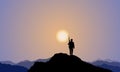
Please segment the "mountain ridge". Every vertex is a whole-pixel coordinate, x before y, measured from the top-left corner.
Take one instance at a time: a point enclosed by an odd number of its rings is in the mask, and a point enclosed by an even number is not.
[[[82,61],[81,59],[74,55],[68,55],[64,53],[59,53],[55,54],[48,62],[35,62],[33,66],[27,71],[30,72],[41,72],[39,71],[44,72],[58,72],[56,71],[63,72],[67,71],[74,72],[81,72],[79,71],[86,72],[112,72],[110,70],[95,66],[89,63]]]

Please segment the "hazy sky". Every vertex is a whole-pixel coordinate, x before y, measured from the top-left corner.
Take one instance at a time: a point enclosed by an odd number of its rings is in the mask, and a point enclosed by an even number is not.
[[[67,41],[66,43],[62,43],[58,42],[56,38],[56,34],[58,31],[63,29],[69,32],[69,34],[74,40],[76,46],[74,53],[76,55],[82,59],[86,61],[93,61],[99,59],[108,59],[120,61],[120,0],[0,0],[0,61],[9,60],[16,62],[24,60],[33,60],[41,58],[48,58],[52,56],[56,53],[62,52],[67,53],[68,53]]]

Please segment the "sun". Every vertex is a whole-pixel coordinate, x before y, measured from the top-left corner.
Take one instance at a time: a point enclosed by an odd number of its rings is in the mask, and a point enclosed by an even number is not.
[[[68,32],[64,30],[61,30],[57,32],[56,37],[59,42],[66,42],[68,39]]]

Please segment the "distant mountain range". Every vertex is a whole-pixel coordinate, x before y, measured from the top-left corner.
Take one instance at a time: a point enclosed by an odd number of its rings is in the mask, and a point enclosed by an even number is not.
[[[98,60],[90,63],[96,66],[97,66],[108,69],[112,70],[114,72],[120,72],[120,62],[112,61]],[[16,63],[9,61],[0,61],[0,64],[13,65],[15,65],[29,69],[34,63],[35,62],[46,62],[50,60],[50,58],[46,59],[40,59],[33,61],[26,60],[24,61],[18,62],[20,63]],[[1,68],[0,67],[0,69],[1,69]],[[0,70],[0,72],[1,72],[1,71]],[[5,71],[4,70],[4,72],[5,72]]]
[[[29,70],[27,68],[20,66],[7,64],[1,64],[0,62],[0,72],[27,72]]]
[[[15,65],[15,63],[11,61],[0,61],[0,63],[5,64]]]
[[[29,60],[22,61],[16,64],[17,65],[25,67],[29,69],[34,63],[35,62],[46,62],[50,59],[37,59],[39,60],[31,61],[27,61]]]
[[[33,62],[45,62],[49,61],[50,58],[46,59],[38,59],[34,61],[25,60],[18,63],[15,63],[11,61],[0,61],[0,63],[4,64],[15,65],[24,67],[28,69],[35,63]]]
[[[120,62],[108,61],[98,60],[91,63],[96,66],[97,66],[111,70],[114,72],[120,72]]]

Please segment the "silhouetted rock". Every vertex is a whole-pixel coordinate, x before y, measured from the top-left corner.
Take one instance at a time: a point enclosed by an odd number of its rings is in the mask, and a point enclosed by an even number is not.
[[[55,54],[49,61],[45,63],[43,62],[35,62],[33,66],[27,71],[30,72],[69,72],[67,71],[74,72],[111,72],[111,71],[106,69],[94,66],[93,65],[83,61],[79,58],[77,56],[71,55],[70,56],[66,54],[60,53],[59,54]]]
[[[26,68],[19,66],[15,65],[3,64],[0,63],[0,72],[27,72],[27,68]]]

